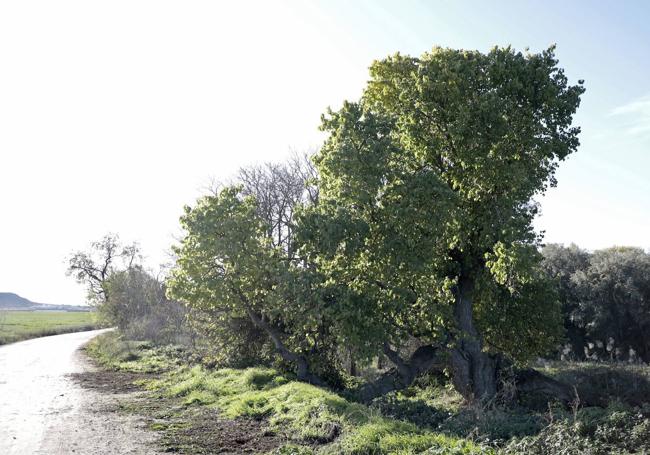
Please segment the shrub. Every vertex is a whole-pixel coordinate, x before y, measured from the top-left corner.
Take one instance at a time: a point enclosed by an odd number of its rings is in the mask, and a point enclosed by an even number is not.
[[[650,407],[634,408],[619,404],[613,404],[606,408],[585,408],[575,414],[553,422],[536,435],[513,440],[504,449],[505,454],[547,454],[572,453],[600,455],[649,453],[650,449]]]

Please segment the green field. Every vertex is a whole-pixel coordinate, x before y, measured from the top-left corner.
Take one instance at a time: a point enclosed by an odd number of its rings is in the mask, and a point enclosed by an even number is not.
[[[0,311],[0,345],[27,339],[64,333],[95,329],[97,326],[94,313],[86,312],[44,311]]]

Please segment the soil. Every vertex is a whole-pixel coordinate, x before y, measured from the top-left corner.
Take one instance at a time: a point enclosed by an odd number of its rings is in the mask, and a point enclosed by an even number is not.
[[[125,372],[96,370],[92,370],[79,373],[73,373],[68,376],[83,388],[106,393],[126,393],[143,390],[136,383],[136,381],[143,379],[151,378],[151,374],[137,374]]]
[[[216,410],[198,406],[186,406],[177,400],[161,397],[136,385],[137,380],[151,378],[152,375],[107,371],[93,364],[80,347],[104,331],[91,331],[34,339],[0,347],[0,455],[78,455],[159,455],[164,453],[239,454],[268,452],[284,443],[286,439],[268,432],[266,421],[243,419],[230,420],[221,418]]]
[[[266,422],[249,419],[239,419],[231,420],[219,418],[218,411],[208,409],[201,411],[191,419],[187,426],[168,431],[164,441],[168,450],[186,450],[192,453],[237,454],[246,454],[267,453],[283,444],[286,440],[266,431]]]
[[[158,455],[163,453],[159,440],[159,435],[149,429],[145,420],[137,415],[124,412],[125,404],[144,395],[132,382],[142,377],[121,373],[100,371],[87,358],[83,352],[79,351],[75,354],[78,362],[83,365],[85,371],[70,374],[66,376],[78,391],[75,396],[78,401],[71,412],[63,418],[55,419],[49,423],[38,454],[64,454],[105,455],[109,454]]]
[[[135,383],[139,380],[153,377],[148,374],[138,374],[100,369],[95,367],[84,372],[69,375],[75,382],[96,397],[96,410],[110,421],[117,421],[146,431],[146,438],[138,437],[149,442],[143,445],[143,451],[121,452],[119,453],[151,453],[168,452],[190,454],[246,454],[267,453],[287,442],[286,438],[267,431],[267,421],[241,418],[233,420],[221,418],[216,409],[183,406],[178,400],[159,396],[143,390]],[[103,406],[99,404],[109,401],[113,405]]]

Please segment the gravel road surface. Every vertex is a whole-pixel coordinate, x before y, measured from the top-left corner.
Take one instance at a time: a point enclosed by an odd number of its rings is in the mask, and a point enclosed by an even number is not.
[[[156,454],[154,434],[146,430],[142,421],[135,416],[117,411],[124,397],[119,394],[109,394],[82,388],[68,375],[94,370],[79,348],[103,330],[99,330],[46,337],[0,346],[0,454],[6,455],[121,454]]]

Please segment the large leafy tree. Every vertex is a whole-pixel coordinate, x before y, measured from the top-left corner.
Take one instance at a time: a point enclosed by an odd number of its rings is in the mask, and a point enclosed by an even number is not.
[[[530,225],[538,210],[533,199],[555,183],[554,174],[559,162],[577,149],[579,129],[571,125],[583,90],[581,84],[571,86],[558,65],[552,48],[538,54],[521,54],[509,48],[496,48],[488,53],[437,48],[419,58],[397,55],[372,63],[370,80],[359,102],[346,102],[340,110],[324,115],[322,128],[329,136],[315,160],[320,174],[320,203],[304,216],[302,230],[311,259],[330,280],[348,291],[347,298],[338,298],[335,312],[347,329],[346,336],[369,352],[380,347],[396,364],[405,383],[418,371],[422,357],[402,360],[395,349],[411,336],[431,345],[444,346],[456,388],[467,398],[484,398],[496,394],[501,350],[520,361],[543,350],[558,340],[559,305],[539,267],[538,236]]]
[[[262,223],[265,229],[265,236],[263,248],[273,250],[275,259],[289,265],[301,259],[296,256],[294,212],[300,205],[314,203],[317,199],[317,189],[312,182],[315,176],[313,164],[307,154],[293,153],[286,162],[269,162],[242,167],[230,181],[230,185],[239,187],[238,198],[250,197],[254,202],[256,222]],[[233,314],[224,319],[222,312],[198,308],[192,300],[186,302],[195,309],[190,313],[189,321],[209,340],[212,346],[218,348],[212,350],[216,361],[224,365],[239,366],[270,362],[273,355],[273,346],[262,330],[245,315],[240,317]],[[223,184],[215,182],[211,191],[215,197],[219,197]]]

